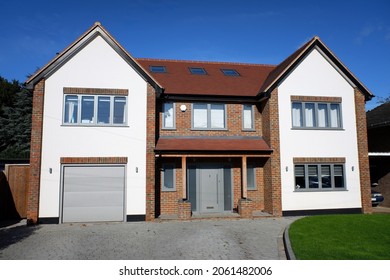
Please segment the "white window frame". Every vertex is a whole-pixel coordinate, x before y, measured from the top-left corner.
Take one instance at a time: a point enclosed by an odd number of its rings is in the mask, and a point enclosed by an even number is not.
[[[191,120],[191,124],[192,130],[227,130],[227,109],[226,104],[218,103],[204,103],[198,102],[200,103],[195,103],[191,104],[191,113],[192,115]],[[211,116],[211,109],[212,105],[223,105],[223,107],[224,113],[223,111],[224,117],[224,127],[222,128],[211,127],[212,123]],[[206,105],[207,115],[207,123],[206,127],[195,127],[194,124],[194,105]]]
[[[254,122],[254,106],[251,104],[243,104],[242,107],[242,130],[249,131],[254,131],[255,129]],[[250,106],[251,114],[251,127],[249,128],[245,128],[245,107],[247,107]]]
[[[162,163],[161,181],[162,191],[167,192],[175,192],[176,190],[176,171],[175,164],[173,163],[164,163],[163,165]],[[172,183],[172,188],[166,187],[165,184],[165,170],[168,169],[172,169],[172,178],[173,182]]]
[[[127,115],[128,109],[128,100],[127,96],[121,95],[109,95],[105,94],[101,95],[81,94],[74,94],[68,93],[70,94],[64,94],[63,104],[63,108],[62,125],[67,126],[127,126],[128,121],[127,119],[128,113]],[[110,114],[108,123],[100,123],[97,121],[98,117],[98,103],[100,97],[106,98],[108,97],[110,101]],[[77,120],[74,122],[66,122],[65,118],[66,116],[66,98],[69,96],[73,96],[77,97]],[[83,122],[81,118],[82,108],[82,101],[83,97],[93,98],[94,102],[93,117],[91,122]],[[124,111],[124,123],[114,123],[114,117],[115,99],[118,98],[124,98],[125,102]]]
[[[339,130],[343,129],[342,114],[342,109],[341,102],[318,102],[304,101],[306,102],[298,101],[291,101],[291,121],[293,129],[298,129],[331,130]],[[306,122],[306,104],[314,104],[314,115],[313,126],[309,126]],[[326,105],[327,111],[326,118],[327,122],[327,126],[320,126],[319,119],[319,105]],[[332,105],[338,105],[338,126],[332,128],[332,118],[331,109]],[[301,125],[294,125],[295,121],[294,116],[294,104],[299,104],[301,108],[300,115],[301,121]]]
[[[313,192],[324,191],[343,191],[347,190],[346,183],[345,163],[295,163],[294,166],[294,187],[295,191],[300,192],[308,192],[315,191]],[[331,187],[328,188],[322,187],[322,180],[321,167],[323,166],[330,166],[330,179]],[[317,169],[318,188],[310,188],[309,176],[309,166],[315,166]],[[305,187],[299,186],[296,179],[296,172],[297,166],[304,166],[304,175],[303,175],[305,182]],[[335,187],[335,177],[340,177],[335,174],[335,166],[342,166],[342,177],[343,187]]]
[[[162,106],[162,129],[168,129],[166,130],[172,129],[176,129],[176,104],[173,102],[164,102]],[[165,119],[166,110],[166,106],[167,104],[171,104],[173,109],[173,115],[172,126],[166,126]]]

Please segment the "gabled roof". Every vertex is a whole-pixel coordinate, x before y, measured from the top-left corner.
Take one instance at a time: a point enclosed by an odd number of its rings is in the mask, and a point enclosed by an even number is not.
[[[390,126],[390,102],[387,102],[371,110],[366,113],[367,119],[367,125],[369,129],[375,127]]]
[[[315,36],[287,58],[282,62],[271,72],[262,86],[259,93],[269,93],[295,68],[305,57],[313,48],[318,47],[330,60],[354,85],[358,87],[365,96],[365,100],[369,100],[374,96],[348,69],[333,53],[320,39],[318,36]]]
[[[245,97],[256,97],[263,83],[269,74],[276,66],[272,65],[248,64],[239,63],[217,62],[188,61],[182,60],[164,60],[140,58],[136,60],[148,71],[148,73],[162,84],[165,90],[163,93],[173,95],[201,95]],[[189,67],[200,68],[204,68],[206,74],[201,75],[191,74]],[[235,69],[239,74],[239,76],[226,76],[220,69]],[[150,66],[165,66],[166,73],[155,73],[150,70]]]
[[[162,91],[162,86],[150,75],[143,68],[107,31],[98,21],[95,24],[76,40],[64,50],[55,57],[48,63],[40,69],[35,73],[25,82],[28,88],[32,88],[38,81],[49,76],[80,51],[84,47],[90,42],[98,36],[101,36],[123,59],[132,66],[134,70],[138,72],[144,79],[152,85],[158,90]]]

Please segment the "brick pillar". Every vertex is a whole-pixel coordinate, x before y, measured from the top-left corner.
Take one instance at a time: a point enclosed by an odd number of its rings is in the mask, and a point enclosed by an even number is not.
[[[192,211],[191,210],[191,204],[190,202],[186,200],[180,199],[178,202],[178,218],[181,220],[187,220],[191,218]]]
[[[355,96],[355,104],[356,120],[357,134],[359,165],[360,180],[361,196],[362,209],[363,213],[372,213],[371,194],[370,169],[369,171],[368,145],[367,134],[366,114],[365,107],[365,96],[361,93],[359,89],[355,88],[354,92]]]
[[[30,157],[30,173],[28,190],[27,211],[27,224],[35,224],[38,222],[39,212],[39,202],[40,184],[41,162],[42,140],[43,121],[44,105],[44,90],[45,82],[42,78],[39,83],[35,85],[33,93],[32,125],[31,132]]]
[[[278,96],[278,91],[276,87],[272,92],[269,97],[262,106],[262,119],[263,137],[273,151],[270,158],[269,158],[264,166],[264,210],[269,213],[275,216],[282,216],[281,187],[280,153],[279,128]]]
[[[251,218],[253,217],[254,203],[251,199],[243,198],[241,198],[238,203],[238,211],[239,215],[243,218]]]
[[[154,152],[156,140],[156,97],[155,90],[149,83],[147,86],[147,99],[146,122],[146,150],[147,148],[146,157],[146,218],[145,216],[146,221],[153,221],[155,218],[155,205],[156,207],[155,198],[156,194],[155,189],[155,152]]]

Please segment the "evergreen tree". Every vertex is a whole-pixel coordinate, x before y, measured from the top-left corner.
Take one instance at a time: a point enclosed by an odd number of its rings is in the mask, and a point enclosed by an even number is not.
[[[29,158],[31,125],[32,99],[32,93],[26,89],[17,81],[8,82],[7,80],[0,77],[0,159],[25,158]]]

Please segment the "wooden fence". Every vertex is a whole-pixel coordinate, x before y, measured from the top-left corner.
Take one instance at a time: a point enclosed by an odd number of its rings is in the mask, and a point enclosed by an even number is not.
[[[0,173],[0,219],[26,218],[28,186],[29,178],[29,165],[22,164],[20,165],[5,165],[5,173],[1,172]]]

